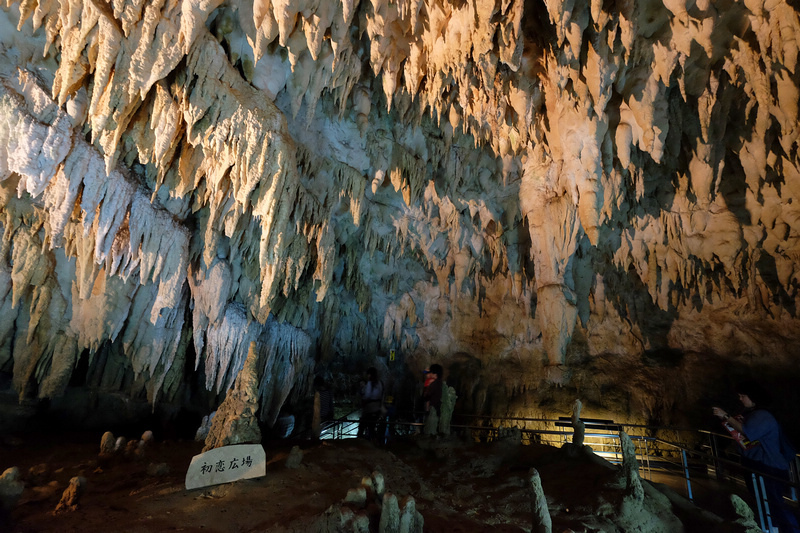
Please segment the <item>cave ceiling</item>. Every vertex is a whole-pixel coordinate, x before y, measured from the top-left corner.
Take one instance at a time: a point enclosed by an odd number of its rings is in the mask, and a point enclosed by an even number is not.
[[[0,370],[12,375],[18,397],[51,398],[64,394],[82,360],[88,384],[146,396],[149,402],[173,401],[195,375],[213,393],[225,393],[242,367],[251,342],[259,346],[263,417],[274,420],[283,404],[332,364],[378,364],[385,375],[417,372],[434,361],[469,369],[473,378],[519,391],[539,383],[570,385],[590,371],[606,386],[625,381],[648,397],[693,390],[688,375],[706,362],[793,368],[800,329],[798,306],[800,211],[798,5],[787,1],[356,0],[157,1],[101,0],[8,0],[0,19]],[[643,399],[639,408],[653,411],[655,400]]]

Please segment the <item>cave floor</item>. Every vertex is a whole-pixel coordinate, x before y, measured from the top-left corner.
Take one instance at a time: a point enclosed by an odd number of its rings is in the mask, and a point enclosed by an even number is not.
[[[400,497],[412,495],[425,521],[425,532],[518,532],[531,530],[531,503],[528,482],[530,467],[539,470],[553,521],[553,531],[597,531],[601,525],[593,520],[598,508],[621,505],[622,491],[615,488],[616,470],[593,462],[570,458],[561,450],[543,445],[524,446],[502,441],[490,444],[465,443],[456,438],[407,437],[380,447],[361,439],[331,441],[285,440],[264,442],[268,465],[266,477],[188,491],[184,487],[185,474],[192,457],[201,451],[202,443],[191,441],[154,441],[143,458],[98,458],[100,432],[64,435],[0,438],[0,471],[16,465],[22,473],[26,487],[16,507],[0,523],[0,530],[14,532],[140,532],[163,531],[204,532],[317,531],[324,511],[343,500],[349,489],[359,487],[362,478],[379,469],[383,473],[387,489]],[[88,485],[75,510],[53,513],[72,476],[85,476]],[[726,513],[725,494],[701,489],[696,498],[722,516]],[[298,468],[287,468],[286,461],[295,444],[303,450],[303,460]],[[166,463],[170,472],[159,477],[146,474],[148,464]],[[687,531],[708,530],[707,525],[693,522],[692,513],[681,517]],[[675,492],[680,492],[681,478],[663,479],[657,481],[675,485]],[[377,532],[376,511],[368,507],[367,511]],[[30,471],[41,464],[38,475]]]

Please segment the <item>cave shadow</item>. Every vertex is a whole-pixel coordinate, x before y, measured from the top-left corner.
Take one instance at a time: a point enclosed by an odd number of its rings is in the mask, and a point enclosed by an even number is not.
[[[784,288],[779,278],[776,262],[774,257],[767,253],[762,253],[756,261],[754,265],[770,292],[774,303],[789,311],[790,316],[797,317],[796,301]]]
[[[482,363],[480,359],[463,352],[454,353],[445,371],[446,375],[445,380],[446,384],[454,388],[458,396],[454,413],[478,413],[481,406],[477,404],[478,392],[481,382]]]
[[[606,288],[605,292],[607,301],[611,303],[621,319],[638,328],[642,335],[640,339],[643,349],[643,359],[646,364],[659,366],[675,366],[680,363],[680,357],[669,348],[668,334],[674,322],[678,317],[678,311],[670,301],[666,310],[660,308],[652,299],[647,286],[642,281],[632,264],[626,271],[619,267],[614,267],[601,273]],[[660,270],[657,275],[663,275]]]

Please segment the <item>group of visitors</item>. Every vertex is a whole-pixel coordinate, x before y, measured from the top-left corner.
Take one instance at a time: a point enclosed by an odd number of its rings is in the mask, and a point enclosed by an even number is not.
[[[378,442],[382,442],[386,437],[385,433],[387,428],[386,424],[382,423],[387,417],[391,418],[393,406],[386,395],[383,382],[379,378],[376,368],[370,367],[367,371],[366,380],[362,385],[361,393],[362,413],[359,423],[358,436]],[[431,409],[435,409],[438,415],[441,408],[442,398],[442,382],[443,370],[442,365],[434,364],[424,371],[424,384],[421,399],[424,404],[425,417],[429,414]]]
[[[361,387],[361,415],[359,420],[357,436],[372,440],[376,442],[384,440],[386,428],[385,419],[391,416],[394,408],[393,399],[386,395],[385,387],[375,367],[369,367]],[[331,389],[320,375],[314,379],[314,407],[312,425],[315,436],[319,439],[323,430],[334,421],[334,409],[333,394]],[[424,384],[422,394],[420,398],[424,405],[425,417],[433,408],[439,413],[442,401],[442,383],[443,369],[441,365],[434,364],[424,371]]]

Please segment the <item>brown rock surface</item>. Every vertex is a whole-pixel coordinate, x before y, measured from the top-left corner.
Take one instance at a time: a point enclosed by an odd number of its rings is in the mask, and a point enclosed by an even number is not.
[[[20,402],[19,419],[79,388],[159,406],[214,410],[234,384],[251,342],[260,342],[259,419],[270,427],[281,411],[301,404],[316,372],[351,374],[376,365],[403,397],[424,367],[436,361],[450,371],[465,412],[537,416],[544,404],[567,410],[575,396],[585,397],[588,416],[605,411],[622,421],[697,422],[704,398],[726,392],[735,379],[755,375],[799,405],[800,281],[800,38],[797,0],[575,2],[558,0],[331,0],[181,1],[8,0],[0,11],[0,408]],[[86,427],[95,415],[120,415],[112,406],[61,404]]]
[[[615,520],[624,520],[627,528],[646,523],[652,532],[680,518],[687,531],[711,530],[737,532],[745,530],[732,522],[738,518],[724,493],[697,493],[697,497],[731,523],[717,524],[693,510],[692,504],[672,505],[650,483],[638,511],[625,506],[626,489],[618,486],[618,471],[591,461],[574,460],[559,450],[544,445],[466,444],[453,438],[420,445],[414,440],[396,440],[383,449],[357,439],[312,444],[306,441],[267,442],[267,475],[262,478],[190,491],[183,489],[183,477],[192,456],[200,452],[200,442],[154,442],[152,456],[169,466],[169,473],[157,478],[147,476],[145,462],[123,461],[101,471],[95,469],[97,434],[64,436],[57,449],[40,444],[3,450],[2,458],[27,468],[45,456],[54,469],[55,480],[65,485],[75,474],[87,477],[86,489],[76,510],[54,516],[50,512],[58,501],[59,493],[29,498],[32,489],[27,487],[22,502],[11,513],[12,524],[8,531],[26,533],[50,531],[96,533],[107,531],[110,523],[125,531],[166,531],[176,529],[191,532],[267,531],[271,532],[310,531],[325,521],[326,510],[342,503],[349,491],[379,469],[389,490],[399,501],[411,496],[424,519],[426,533],[520,532],[529,530],[533,521],[529,473],[534,466],[539,472],[552,517],[553,530],[615,531]],[[286,460],[293,445],[302,447],[305,459],[298,469],[286,468]]]

